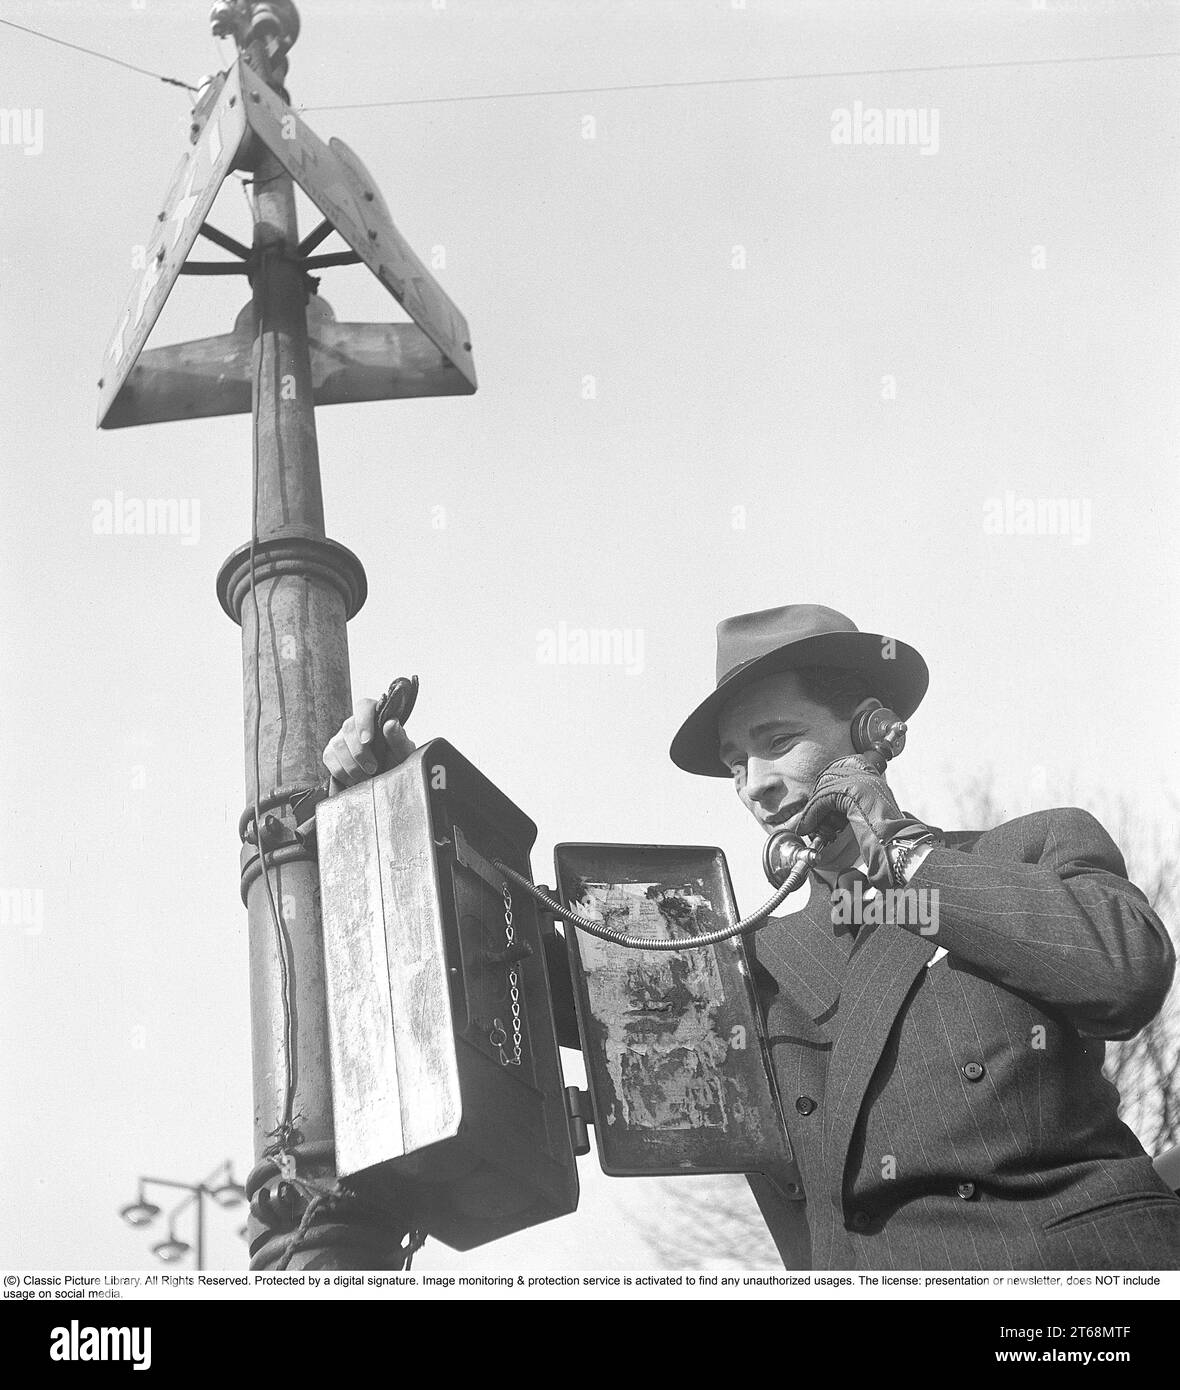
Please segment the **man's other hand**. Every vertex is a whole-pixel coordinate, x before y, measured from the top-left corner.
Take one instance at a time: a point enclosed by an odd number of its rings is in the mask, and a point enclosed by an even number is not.
[[[347,718],[324,750],[323,762],[331,778],[329,794],[334,794],[345,787],[356,784],[403,761],[416,747],[399,722],[392,719],[385,721],[379,735],[374,723],[378,700],[362,697],[355,702],[352,716]]]
[[[890,887],[894,881],[886,847],[896,841],[914,841],[932,835],[932,829],[900,809],[877,763],[871,755],[856,754],[836,760],[823,770],[799,821],[799,834],[809,835],[825,829],[838,831],[846,820],[852,830],[870,882],[878,888]]]

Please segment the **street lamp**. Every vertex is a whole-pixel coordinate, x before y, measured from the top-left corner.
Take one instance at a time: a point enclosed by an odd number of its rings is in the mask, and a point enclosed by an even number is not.
[[[175,1263],[180,1261],[192,1248],[189,1244],[176,1238],[175,1233],[170,1228],[169,1239],[153,1246],[152,1251],[160,1260],[166,1263]]]
[[[128,1225],[137,1228],[148,1227],[161,1212],[161,1208],[146,1198],[145,1187],[150,1184],[181,1190],[187,1194],[168,1212],[168,1237],[152,1246],[152,1253],[165,1264],[177,1264],[195,1248],[177,1235],[176,1222],[179,1215],[190,1205],[196,1208],[196,1234],[194,1267],[199,1270],[204,1269],[204,1205],[206,1197],[225,1210],[239,1205],[245,1198],[244,1188],[232,1177],[232,1161],[226,1160],[203,1181],[195,1185],[169,1180],[147,1177],[139,1178],[136,1201],[120,1209],[119,1214]],[[238,1234],[245,1236],[247,1230],[244,1226]]]
[[[209,1195],[221,1208],[228,1209],[236,1206],[245,1200],[245,1189],[239,1184],[232,1181],[227,1181],[210,1191]]]
[[[142,1180],[141,1180],[138,1199],[134,1202],[120,1209],[120,1216],[130,1225],[134,1227],[143,1227],[151,1224],[155,1217],[160,1214],[160,1208],[154,1204],[145,1200]]]

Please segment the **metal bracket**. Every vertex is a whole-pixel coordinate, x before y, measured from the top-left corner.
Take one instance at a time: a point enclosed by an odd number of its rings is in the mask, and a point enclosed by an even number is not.
[[[324,787],[314,787],[302,793],[291,801],[291,810],[295,820],[295,832],[298,839],[306,846],[314,848],[316,844],[316,808],[328,796]]]
[[[487,860],[473,849],[459,826],[455,823],[452,828],[455,855],[457,862],[470,870],[485,882],[498,895],[503,893],[506,878]]]
[[[293,824],[271,811],[263,815],[261,825],[261,848],[266,851],[276,849],[284,845],[300,843],[300,838]]]

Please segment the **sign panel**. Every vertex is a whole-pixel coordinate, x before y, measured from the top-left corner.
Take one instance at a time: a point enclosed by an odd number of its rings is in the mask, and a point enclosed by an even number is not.
[[[325,300],[316,294],[307,303],[307,322],[315,406],[395,399],[472,394],[470,385],[414,323],[339,323]],[[239,314],[231,333],[143,351],[102,423],[104,429],[249,412],[252,408],[252,356],[256,332],[253,304],[249,302]]]
[[[145,252],[145,263],[120,314],[115,331],[104,356],[98,415],[100,428],[113,407],[136,362],[225,179],[235,165],[247,127],[238,68],[216,79],[216,87],[203,99],[211,108],[198,141],[179,163]]]
[[[647,951],[616,946],[569,925],[566,929],[587,1080],[593,1101],[595,1135],[603,1170],[614,1177],[701,1172],[765,1173],[790,1197],[803,1191],[784,1125],[769,1059],[764,1027],[742,937],[693,948],[691,936],[736,923],[737,913],[722,851],[711,847],[568,843],[554,847],[558,896],[577,912],[635,936],[685,939],[684,951]]]
[[[468,327],[463,315],[444,292],[396,228],[374,184],[360,160],[338,139],[327,145],[286,104],[247,67],[238,65],[249,125],[350,246],[475,391],[477,385]]]

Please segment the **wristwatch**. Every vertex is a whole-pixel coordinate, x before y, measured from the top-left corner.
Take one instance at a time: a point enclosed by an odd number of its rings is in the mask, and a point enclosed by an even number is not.
[[[928,832],[917,839],[892,841],[885,847],[894,883],[899,886],[904,886],[914,874],[931,849],[941,846],[943,842],[940,832],[932,828]]]

